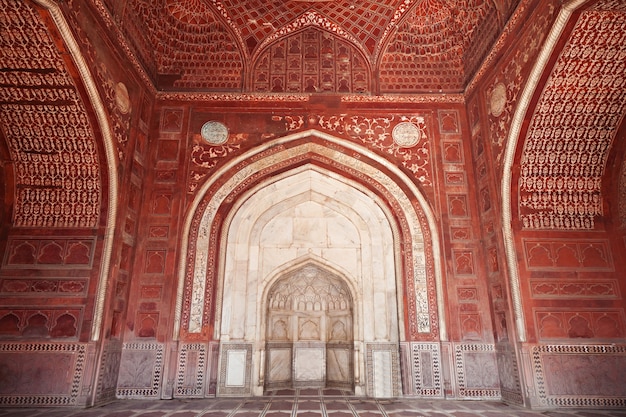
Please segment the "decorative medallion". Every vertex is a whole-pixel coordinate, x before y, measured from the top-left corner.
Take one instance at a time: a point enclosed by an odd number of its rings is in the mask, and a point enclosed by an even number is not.
[[[392,136],[394,141],[398,146],[403,147],[411,147],[416,145],[420,141],[421,137],[421,132],[417,126],[410,122],[402,122],[395,126],[392,132]]]
[[[505,108],[507,96],[506,86],[500,82],[494,86],[491,94],[490,101],[490,111],[493,116],[498,117],[501,115]]]
[[[131,109],[131,104],[129,94],[126,86],[122,82],[118,82],[115,87],[115,101],[119,111],[123,114],[128,114]]]
[[[227,127],[223,124],[219,122],[215,121],[208,121],[202,126],[201,131],[201,135],[204,140],[208,143],[213,145],[217,145],[222,144],[226,142],[228,138],[228,131]]]

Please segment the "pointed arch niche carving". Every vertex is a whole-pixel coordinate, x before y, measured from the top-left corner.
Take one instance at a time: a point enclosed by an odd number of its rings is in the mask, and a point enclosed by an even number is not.
[[[354,389],[353,347],[354,339],[353,294],[346,282],[346,278],[328,268],[324,260],[305,257],[304,262],[298,262],[295,267],[279,272],[277,279],[271,281],[268,290],[262,299],[264,306],[265,319],[261,326],[265,328],[266,345],[265,350],[266,363],[260,365],[265,367],[263,384],[266,390],[289,387],[332,387],[350,390]]]
[[[335,359],[340,357],[344,367],[325,368],[324,374],[354,387],[356,393],[378,397],[400,395],[401,385],[397,354],[399,342],[415,340],[446,340],[441,298],[441,274],[438,263],[438,240],[433,216],[418,189],[399,170],[368,150],[316,131],[306,131],[270,142],[232,162],[204,185],[187,219],[183,252],[187,257],[181,265],[177,302],[175,337],[186,341],[219,340],[220,352],[216,384],[218,395],[261,395],[273,360],[266,351],[267,343],[286,344],[284,353],[268,352],[279,360],[297,364],[299,359],[289,345],[294,342],[330,344],[340,334],[345,335],[343,350],[331,353]],[[274,285],[295,271],[303,272],[308,268],[333,283],[345,285],[351,304],[349,317],[329,324],[331,314],[322,300],[302,308],[321,312],[296,321],[293,311],[281,318],[270,307]],[[303,357],[329,363],[328,349],[320,350],[311,344]],[[293,382],[298,369],[293,368],[278,377]],[[368,375],[379,375],[383,369],[389,374],[376,380]],[[337,374],[349,372],[342,380]]]

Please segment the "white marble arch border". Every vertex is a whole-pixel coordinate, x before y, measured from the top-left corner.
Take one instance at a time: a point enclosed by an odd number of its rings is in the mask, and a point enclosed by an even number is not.
[[[516,149],[523,144],[524,138],[520,137],[523,123],[530,106],[532,98],[540,85],[540,80],[563,32],[568,24],[573,13],[590,0],[569,0],[561,9],[532,69],[528,80],[518,102],[506,142],[503,161],[503,175],[501,183],[502,194],[502,220],[505,251],[509,276],[515,324],[518,340],[522,342],[528,341],[523,309],[516,250],[512,227],[512,210],[511,203],[513,165]]]
[[[360,184],[346,179],[338,174],[311,164],[306,164],[276,176],[247,191],[232,208],[228,216],[224,221],[224,230],[231,230],[234,216],[235,217],[248,198],[256,198],[259,192],[277,183],[290,182],[286,187],[295,188],[303,180],[313,181],[312,177],[300,177],[310,171],[330,177],[330,182],[339,182],[364,198],[368,197],[374,200],[371,204],[376,206],[376,210],[380,210],[381,218],[375,219],[373,211],[366,212],[372,217],[363,218],[363,211],[368,207],[357,209],[350,207],[340,198],[335,198],[311,188],[303,193],[296,193],[271,206],[257,218],[265,224],[272,216],[274,209],[292,207],[300,203],[300,198],[305,194],[310,194],[311,201],[330,198],[336,201],[334,206],[343,206],[344,210],[349,210],[361,221],[355,227],[360,231],[368,226],[367,220],[374,222],[379,219],[385,222],[394,241],[398,243],[400,234],[396,224],[392,221],[393,215],[378,196],[364,189]],[[308,260],[313,264],[338,276],[348,283],[355,310],[353,317],[355,339],[363,340],[363,327],[358,325],[363,314],[361,298],[358,281],[353,274],[337,263],[310,253],[290,260],[276,268],[264,277],[260,277],[261,295],[256,314],[256,340],[265,340],[265,335],[260,333],[266,320],[258,318],[265,316],[265,304],[267,300],[267,292],[274,279],[297,268],[289,265],[302,266]],[[226,262],[229,233],[223,233],[221,242],[220,267],[218,273],[215,319],[215,338],[223,339],[219,332],[222,326],[221,319],[225,281],[224,283]],[[402,300],[402,261],[396,254],[398,248],[394,248],[393,264],[394,274],[396,278],[394,283],[397,295],[396,302],[396,310],[398,314],[398,329],[400,338],[404,341],[404,304]],[[354,224],[355,217],[345,217]],[[291,185],[292,179],[297,181]],[[352,195],[356,200],[360,197]],[[261,233],[257,228],[256,234]],[[337,213],[343,212],[337,209]]]
[[[102,137],[106,160],[108,165],[108,176],[106,180],[109,186],[106,228],[103,242],[103,253],[100,271],[100,278],[97,286],[94,309],[94,316],[91,331],[91,341],[99,341],[102,332],[105,298],[108,285],[110,265],[117,214],[118,179],[115,148],[108,117],[103,101],[97,89],[95,80],[90,71],[86,61],[69,25],[57,3],[52,0],[34,0],[37,4],[47,10],[55,25],[78,70],[80,76],[95,114]]]
[[[314,129],[299,132],[269,141],[234,158],[215,172],[199,189],[186,215],[181,237],[180,255],[175,313],[173,328],[173,337],[175,341],[180,338],[185,290],[185,283],[190,242],[190,237],[194,231],[195,247],[192,278],[193,282],[188,332],[199,333],[202,327],[206,278],[207,252],[212,221],[219,208],[233,190],[257,171],[281,160],[317,150],[323,153],[331,153],[334,160],[348,166],[359,165],[360,172],[373,178],[387,188],[408,212],[406,213],[412,235],[421,236],[421,227],[417,213],[411,201],[416,200],[426,220],[430,234],[438,320],[439,339],[443,341],[447,340],[445,313],[443,301],[443,282],[441,253],[437,222],[431,207],[416,185],[402,170],[379,155],[363,147]],[[311,141],[264,156],[268,150],[300,140],[306,138],[319,138],[331,144],[335,144],[384,166],[388,170],[399,180],[400,185],[387,175],[359,158],[347,155]],[[209,189],[224,177],[227,181],[214,193],[208,205],[202,205],[204,198]],[[425,270],[424,259],[416,259],[420,256],[425,257],[423,249],[420,254],[414,254],[413,262],[416,270]],[[201,214],[198,230],[192,230],[194,219]],[[228,172],[236,168],[237,172],[231,176]],[[198,212],[204,206],[203,213]]]

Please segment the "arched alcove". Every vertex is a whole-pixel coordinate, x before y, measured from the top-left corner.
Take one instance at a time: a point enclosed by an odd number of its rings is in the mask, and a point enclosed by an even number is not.
[[[353,297],[343,278],[311,262],[283,274],[273,283],[267,294],[265,301],[266,318],[264,323],[266,339],[265,355],[266,361],[260,365],[265,367],[263,385],[266,391],[278,388],[315,387],[330,387],[352,390],[354,382],[353,361]]]
[[[216,329],[219,325],[219,339],[231,343],[251,343],[254,352],[262,353],[271,339],[266,326],[273,315],[266,306],[278,279],[293,273],[290,266],[314,258],[317,266],[307,266],[308,270],[318,270],[320,279],[326,279],[329,270],[344,271],[333,276],[343,275],[353,288],[349,332],[358,351],[366,351],[366,345],[376,343],[397,345],[403,325],[401,307],[401,267],[392,243],[398,235],[382,207],[382,202],[358,189],[357,184],[313,165],[305,165],[269,179],[242,196],[241,204],[233,208],[225,223],[223,277],[218,299]],[[294,327],[290,333],[291,337],[294,366],[290,383],[301,386],[308,384],[321,386],[326,384],[326,374],[307,380],[298,370],[297,365],[304,352],[310,353],[309,362],[324,361],[329,351],[325,348],[326,336],[319,333],[316,341],[309,337],[292,339],[298,332]],[[300,324],[303,329],[322,326],[321,302],[295,309],[289,317],[283,312],[282,319],[298,328],[298,316],[304,320]],[[272,376],[264,368],[279,353],[266,351],[267,362],[260,359],[252,362],[252,388],[259,395],[264,380]],[[343,386],[352,386],[356,374],[365,373],[366,365],[362,356],[355,365],[358,369],[354,372],[351,355],[346,357],[345,344],[330,353],[341,355],[350,362],[344,366],[352,372],[345,377]],[[382,389],[388,396],[401,385],[390,375]],[[231,364],[226,352],[219,366],[230,368]],[[365,389],[357,384],[357,392]],[[225,385],[224,393],[231,393]]]
[[[199,191],[199,196],[193,204],[185,228],[186,262],[182,263],[177,302],[175,336],[183,342],[182,349],[205,349],[194,345],[201,340],[212,340],[209,348],[217,356],[212,382],[218,395],[262,395],[266,376],[267,310],[268,291],[285,271],[314,260],[321,271],[334,271],[352,291],[351,339],[352,351],[343,357],[352,356],[351,373],[343,382],[354,387],[355,394],[382,397],[400,395],[403,389],[400,374],[400,350],[409,348],[404,343],[418,340],[436,342],[446,337],[443,316],[440,266],[436,261],[439,249],[434,217],[419,190],[399,170],[368,150],[317,131],[305,131],[269,142],[243,155],[218,171]],[[181,355],[178,369],[184,369],[186,357]]]

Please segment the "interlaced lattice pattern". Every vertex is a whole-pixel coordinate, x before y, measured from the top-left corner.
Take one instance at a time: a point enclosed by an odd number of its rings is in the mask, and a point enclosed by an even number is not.
[[[599,12],[593,11],[582,14],[570,39],[557,61],[534,113],[526,138],[521,159],[521,171],[519,181],[521,219],[525,228],[574,229],[593,229],[596,217],[602,215],[601,183],[608,153],[618,125],[626,110],[626,19],[615,12]]]
[[[25,3],[17,0],[0,0],[4,18],[0,33],[0,53],[4,67],[14,69],[9,71],[0,71],[0,122],[14,163],[16,196],[13,225],[25,227],[95,227],[98,223],[101,198],[100,166],[91,126],[73,81],[69,75],[59,51],[50,37],[38,14]]]
[[[288,6],[285,2],[270,2],[259,0],[247,1],[244,6],[240,1],[226,0],[221,2],[228,11],[234,21],[239,28],[249,48],[253,48],[276,29],[286,25],[308,11],[314,11],[340,26],[360,42],[372,54],[382,31],[392,18],[397,6],[388,2],[377,2],[369,1],[356,3],[344,1],[316,2],[289,2]]]

